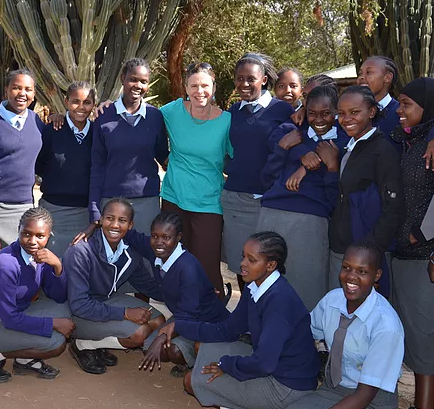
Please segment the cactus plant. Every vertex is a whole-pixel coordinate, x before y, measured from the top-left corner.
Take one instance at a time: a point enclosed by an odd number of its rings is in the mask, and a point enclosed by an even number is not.
[[[8,37],[16,60],[20,66],[27,66],[34,71],[37,81],[37,96],[39,100],[57,112],[64,112],[63,92],[73,80],[86,80],[94,84],[100,99],[116,99],[120,91],[120,83],[118,79],[123,62],[133,57],[139,57],[151,60],[157,57],[165,41],[174,29],[179,18],[179,10],[185,4],[186,0],[97,0],[0,0],[0,25]],[[0,32],[1,53],[5,55],[4,44]],[[2,68],[6,62],[2,60]],[[5,74],[0,72],[3,79]]]

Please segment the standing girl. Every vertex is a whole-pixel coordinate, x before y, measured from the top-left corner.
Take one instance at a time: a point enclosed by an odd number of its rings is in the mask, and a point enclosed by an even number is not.
[[[364,239],[376,244],[384,253],[392,243],[393,238],[401,224],[404,213],[404,202],[398,152],[390,149],[390,145],[387,141],[382,132],[373,126],[378,110],[374,95],[367,87],[351,86],[346,89],[339,99],[338,106],[339,123],[351,139],[346,147],[347,151],[341,162],[339,184],[340,196],[330,222],[329,237],[331,250],[330,255],[330,266],[329,289],[339,288],[339,272],[341,268],[343,256],[349,245],[355,241]],[[387,267],[383,262],[383,274],[380,283],[380,292],[384,295],[389,296],[389,280]]]
[[[302,107],[303,105],[300,99],[303,89],[303,77],[300,71],[294,68],[285,67],[280,70],[277,74],[277,80],[274,89],[275,96],[280,100],[290,103],[296,111]]]
[[[425,167],[421,158],[426,149],[430,133],[434,126],[434,109],[432,102],[434,95],[434,78],[419,78],[406,85],[399,96],[399,107],[397,111],[402,128],[393,137],[402,136],[404,151],[401,162],[405,200],[406,218],[398,233],[396,250],[392,261],[393,275],[393,300],[404,326],[405,334],[405,362],[415,374],[415,409],[434,409],[434,317],[432,313],[434,306],[434,286],[427,273],[427,263],[431,263],[430,258],[434,251],[434,240],[426,240],[420,226],[427,212],[434,193],[434,173]]]
[[[0,103],[0,167],[1,171],[0,184],[0,247],[12,243],[16,238],[16,228],[22,215],[29,207],[33,206],[33,187],[35,180],[35,164],[38,153],[42,145],[41,134],[43,123],[35,113],[27,108],[34,101],[36,86],[34,76],[28,69],[24,68],[9,73],[6,79],[6,100]]]
[[[225,169],[228,176],[221,198],[224,219],[223,238],[224,249],[229,269],[234,272],[238,272],[240,263],[242,248],[248,237],[255,231],[258,220],[260,205],[259,199],[265,191],[261,183],[260,174],[271,152],[267,144],[271,133],[281,124],[288,119],[294,111],[291,105],[272,97],[267,88],[272,88],[277,78],[276,72],[269,57],[261,54],[247,53],[237,63],[235,69],[235,85],[242,101],[233,105],[230,109],[232,115],[230,131],[230,140],[234,150],[233,158]],[[243,280],[238,276],[240,288],[244,286]]]
[[[66,119],[68,125],[56,131],[51,124],[44,127],[42,136],[43,144],[36,163],[36,172],[42,179],[41,190],[43,194],[39,204],[50,211],[54,221],[53,236],[48,247],[59,257],[62,257],[74,235],[88,223],[89,181],[90,176],[92,137],[93,125],[88,118],[95,104],[95,92],[87,82],[78,81],[71,84],[66,93],[66,103],[68,108]]]

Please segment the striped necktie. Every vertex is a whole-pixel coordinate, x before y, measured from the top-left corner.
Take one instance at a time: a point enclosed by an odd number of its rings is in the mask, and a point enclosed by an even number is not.
[[[245,107],[244,108],[251,114],[253,114],[256,107],[256,106],[251,105],[253,104],[247,104],[243,106]]]
[[[83,141],[86,136],[84,133],[85,132],[79,132],[74,134],[78,143],[81,144],[82,144]]]
[[[128,115],[125,113],[124,112],[123,116],[126,121],[132,126],[134,127],[138,116],[139,116],[138,114],[134,115]]]
[[[19,120],[17,120],[15,124],[15,128],[18,130],[22,129],[21,128],[21,124]]]

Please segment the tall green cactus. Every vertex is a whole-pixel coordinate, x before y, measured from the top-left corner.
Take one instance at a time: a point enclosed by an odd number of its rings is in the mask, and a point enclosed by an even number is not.
[[[179,17],[179,10],[188,0],[4,0],[0,0],[0,51],[4,56],[2,29],[8,37],[16,60],[20,66],[27,66],[34,71],[37,81],[37,96],[39,100],[57,112],[65,112],[62,93],[73,80],[86,80],[94,84],[100,99],[115,99],[119,94],[121,86],[118,78],[123,62],[132,57],[141,57],[150,61],[157,57],[165,41],[174,29]],[[4,74],[0,70],[0,74],[4,79]]]
[[[433,11],[434,0],[382,0],[378,2],[382,12],[376,16],[376,23],[372,32],[367,32],[366,27],[367,22],[363,18],[363,11],[367,4],[366,0],[352,0],[355,12],[350,15],[350,25],[354,59],[358,68],[367,56],[375,54],[385,55],[395,60],[400,70],[398,88],[418,77],[434,76],[434,41],[432,37]]]

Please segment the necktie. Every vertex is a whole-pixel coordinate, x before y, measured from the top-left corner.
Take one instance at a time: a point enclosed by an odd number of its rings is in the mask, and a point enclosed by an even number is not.
[[[86,135],[82,132],[77,132],[79,133],[75,133],[75,136],[78,143],[81,144],[83,141]]]
[[[340,164],[340,174],[342,177],[342,174],[348,161],[352,151],[348,150],[347,151],[343,157]]]
[[[160,267],[160,275],[163,280],[165,276],[166,275],[166,271],[164,270]]]
[[[128,115],[125,113],[124,112],[123,118],[132,126],[134,126],[137,119],[138,115]]]
[[[335,388],[338,386],[342,379],[342,362],[344,342],[346,336],[347,330],[349,326],[356,317],[355,314],[351,319],[341,314],[340,319],[339,326],[337,330],[335,331],[328,361],[327,366],[329,366],[330,372],[329,374],[332,386]]]
[[[253,114],[255,109],[255,108],[256,107],[251,104],[246,104],[245,106],[244,104],[244,108],[251,114]]]
[[[36,270],[37,269],[37,265],[36,261],[32,258],[30,261],[30,265]]]
[[[15,128],[18,130],[22,129],[21,128],[21,124],[19,120],[17,120],[15,124]]]

